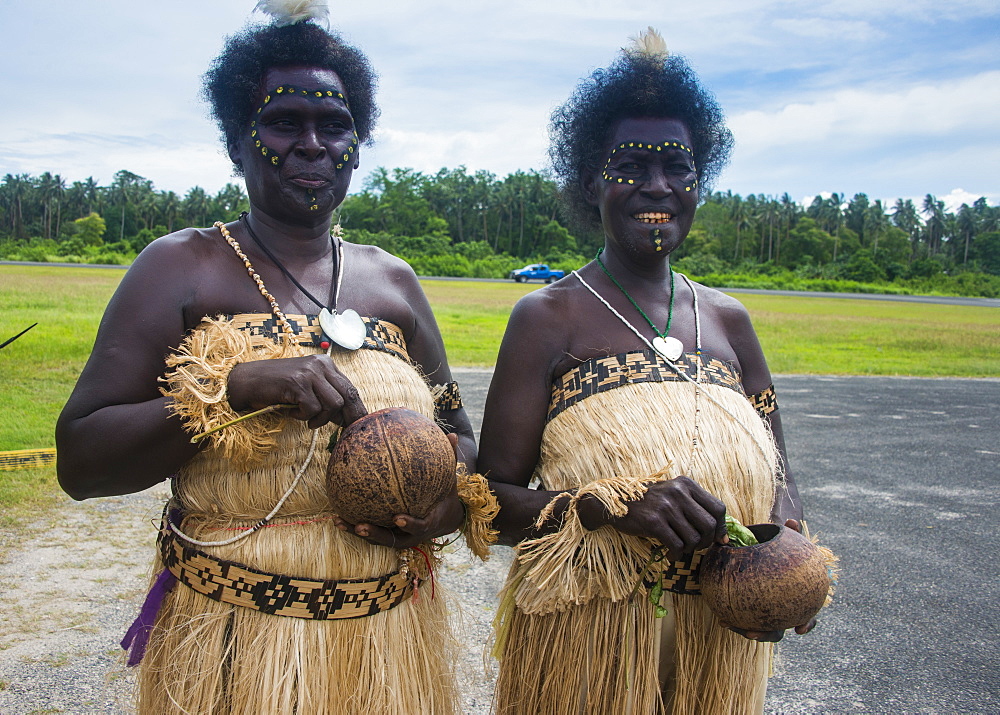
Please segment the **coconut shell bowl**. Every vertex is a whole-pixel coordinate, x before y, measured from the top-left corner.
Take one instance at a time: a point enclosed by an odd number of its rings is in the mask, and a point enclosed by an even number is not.
[[[767,523],[747,526],[758,540],[759,544],[747,546],[713,545],[702,559],[699,577],[702,596],[718,619],[729,626],[743,631],[764,632],[780,631],[805,624],[816,615],[827,602],[832,592],[832,576],[836,558],[828,549],[818,546],[805,536],[785,526]]]

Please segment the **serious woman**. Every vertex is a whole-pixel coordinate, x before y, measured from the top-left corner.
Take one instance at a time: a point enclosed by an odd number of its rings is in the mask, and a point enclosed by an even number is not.
[[[448,713],[457,710],[444,602],[420,586],[437,559],[426,543],[479,516],[453,493],[423,518],[398,514],[393,528],[344,523],[332,510],[325,487],[327,446],[341,426],[380,408],[402,405],[447,425],[461,460],[473,471],[476,452],[471,429],[452,380],[437,325],[415,275],[405,263],[373,247],[351,244],[331,230],[331,218],[346,193],[375,120],[374,75],[362,53],[308,19],[283,17],[232,36],[206,76],[205,88],[236,171],[245,177],[251,208],[240,220],[207,228],[189,228],[156,240],[136,259],[107,308],[93,352],[58,423],[59,478],[67,493],[78,499],[137,492],[170,477],[173,493],[159,535],[156,578],[140,619],[127,637],[133,663],[141,658],[139,708],[143,713]],[[191,438],[261,408],[274,408],[193,443]],[[476,492],[475,479],[459,482],[460,493]]]
[[[726,161],[732,141],[717,104],[681,58],[670,56],[651,32],[606,69],[596,71],[552,117],[550,156],[569,209],[579,222],[604,233],[604,246],[594,261],[556,283],[523,297],[511,315],[486,404],[479,467],[489,477],[502,505],[497,525],[505,542],[517,545],[516,559],[501,601],[496,647],[501,663],[496,705],[499,713],[750,713],[762,710],[771,646],[781,633],[735,633],[718,622],[700,599],[695,575],[700,551],[725,538],[726,511],[745,523],[801,519],[801,510],[785,458],[781,425],[768,368],[746,310],[735,300],[672,271],[669,258],[690,232],[701,190]]]

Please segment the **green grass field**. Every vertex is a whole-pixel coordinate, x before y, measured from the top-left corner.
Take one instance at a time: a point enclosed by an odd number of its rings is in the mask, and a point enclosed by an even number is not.
[[[751,313],[773,373],[817,374],[1000,377],[1000,310],[995,308],[951,306],[919,303],[738,294]],[[110,269],[16,266],[0,266],[0,343],[36,321],[38,326],[0,352],[0,450],[52,447],[55,420],[89,354],[103,309],[125,271]],[[450,362],[457,366],[492,366],[510,309],[519,297],[542,286],[508,283],[427,280],[424,285],[444,336]],[[0,473],[0,506],[23,505],[50,498],[54,482],[54,470],[45,468]]]

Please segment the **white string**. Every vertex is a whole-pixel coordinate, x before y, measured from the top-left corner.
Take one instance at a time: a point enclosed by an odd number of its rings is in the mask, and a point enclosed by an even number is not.
[[[188,542],[200,546],[222,546],[234,543],[249,536],[265,526],[278,512],[297,487],[313,458],[318,437],[318,430],[312,430],[311,441],[307,455],[291,484],[276,504],[269,514],[248,529],[229,539],[211,542],[198,540],[186,535],[172,522],[168,520],[169,527],[179,537]],[[335,228],[332,234],[338,238],[338,272],[334,297],[334,312],[336,312],[336,302],[339,295],[343,272],[343,242]],[[282,324],[302,355],[303,350],[290,326],[286,321]],[[234,239],[229,241],[224,225],[217,224],[239,256],[242,252]],[[332,345],[326,351],[328,358],[332,353]],[[249,266],[249,260],[245,255],[241,255],[245,262]],[[259,281],[260,289],[264,291],[263,282]],[[272,307],[277,306],[272,298]]]
[[[700,370],[698,380],[693,379],[675,365],[662,353],[655,348],[652,343],[592,287],[580,275],[576,270],[571,272],[581,283],[587,289],[645,344],[657,355],[662,358],[664,363],[672,369],[678,376],[699,388]],[[761,446],[756,436],[742,421],[739,417],[733,414],[728,408],[709,393],[704,393],[709,399],[714,404],[724,412],[732,419],[751,437],[758,449],[765,458],[769,459],[769,452]],[[684,274],[680,274],[692,291],[694,301],[697,359],[700,368],[701,357],[700,326],[700,317],[697,302],[697,295],[690,281]]]
[[[340,294],[343,275],[344,263],[343,240],[338,230],[339,224],[333,228],[332,234],[337,238],[337,248],[338,252],[337,257],[337,274],[333,299],[333,308],[334,314],[337,314],[337,307]]]
[[[203,541],[195,539],[183,533],[173,522],[168,520],[169,527],[177,536],[190,543],[200,546],[222,546],[231,544],[249,536],[265,526],[277,513],[296,488],[312,460],[317,442],[318,430],[313,430],[309,450],[305,460],[299,469],[292,483],[269,514],[248,529],[229,539],[218,541]]]

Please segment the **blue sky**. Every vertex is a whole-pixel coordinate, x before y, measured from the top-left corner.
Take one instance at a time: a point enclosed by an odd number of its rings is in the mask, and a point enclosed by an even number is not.
[[[671,50],[686,56],[725,109],[737,143],[732,162],[715,187],[740,193],[789,194],[802,203],[819,193],[866,193],[873,199],[915,198],[932,193],[953,207],[981,196],[1000,204],[1000,5],[994,0],[825,1],[715,0],[711,3],[527,0],[407,3],[384,1],[331,5],[332,25],[367,53],[380,76],[381,119],[374,148],[365,148],[354,189],[375,166],[414,168],[429,173],[461,165],[502,175],[518,170],[545,169],[547,117],[584,75],[609,63],[631,35],[651,24],[663,33]],[[91,176],[106,185],[120,168],[151,178],[157,188],[182,192],[196,184],[214,192],[231,179],[229,165],[199,96],[200,76],[221,47],[222,38],[252,18],[253,0],[175,0],[171,3],[50,0],[44,3],[4,2],[0,7],[0,86],[5,105],[0,115],[0,174],[53,172],[72,182]]]

